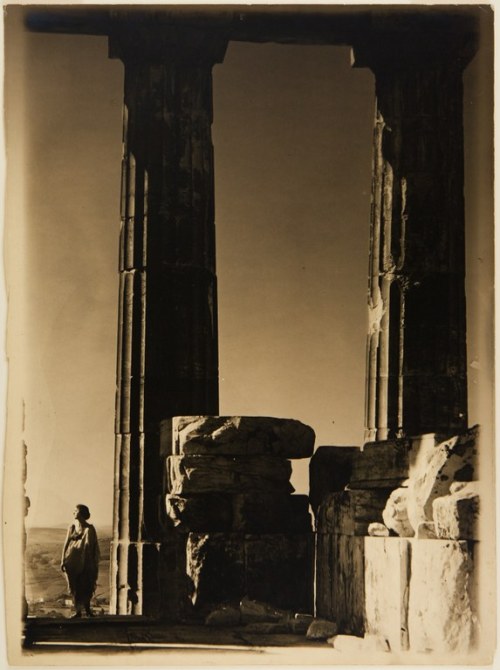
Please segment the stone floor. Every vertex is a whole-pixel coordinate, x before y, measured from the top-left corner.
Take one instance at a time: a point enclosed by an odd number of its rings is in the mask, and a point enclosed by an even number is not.
[[[341,663],[339,655],[328,643],[307,640],[305,635],[283,634],[259,634],[245,632],[244,627],[223,628],[200,625],[167,624],[142,618],[114,616],[80,620],[29,618],[25,628],[24,656],[41,656],[67,654],[79,658],[83,663],[92,662],[92,655],[109,663],[109,656],[117,654],[119,659],[123,659],[127,652],[142,659],[169,656],[169,663],[190,664],[212,663],[223,664],[266,665],[271,663],[303,665]]]

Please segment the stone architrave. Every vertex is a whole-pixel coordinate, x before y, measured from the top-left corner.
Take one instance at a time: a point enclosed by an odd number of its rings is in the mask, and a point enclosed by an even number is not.
[[[434,434],[426,435],[413,439],[410,460],[407,505],[408,517],[411,525],[416,530],[421,523],[433,521],[433,501],[437,498],[448,494],[451,485],[456,481],[471,481],[477,471],[478,429],[477,426],[465,432],[446,439]]]
[[[365,554],[365,617],[366,633],[382,636],[389,641],[391,651],[404,651],[409,649],[408,622],[408,604],[411,569],[411,546],[409,540],[401,538],[366,537],[364,546]]]
[[[165,440],[172,439],[172,449],[170,453],[180,455],[225,455],[230,456],[271,455],[294,459],[310,457],[313,452],[315,436],[313,429],[297,420],[266,417],[226,416],[177,416],[172,419],[171,428],[166,421],[161,429],[165,434]]]
[[[459,486],[455,486],[449,495],[433,499],[433,515],[436,536],[441,539],[466,540],[479,540],[479,482],[470,482]]]
[[[427,540],[412,540],[412,560],[408,619],[411,650],[415,652],[458,653],[466,653],[470,651],[474,639],[477,616],[473,608],[472,590],[474,581],[472,556],[471,549],[466,541],[440,540],[433,539]]]
[[[317,448],[312,457],[309,464],[309,493],[310,503],[314,513],[316,514],[319,506],[328,493],[342,491],[350,481],[352,472],[353,462],[356,454],[360,452],[359,447],[322,446]]]
[[[227,456],[183,455],[181,456],[170,456],[166,458],[167,481],[167,487],[170,494],[181,496],[199,494],[220,492],[237,494],[243,492],[278,492],[291,493],[293,488],[289,481],[291,473],[291,466],[289,461],[283,458],[274,456],[251,456],[232,458]]]

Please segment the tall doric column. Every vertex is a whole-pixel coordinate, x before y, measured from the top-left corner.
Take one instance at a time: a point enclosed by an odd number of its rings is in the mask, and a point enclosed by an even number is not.
[[[467,426],[466,332],[463,173],[462,73],[474,52],[474,36],[469,22],[448,17],[441,24],[434,18],[428,25],[424,16],[389,24],[382,17],[373,21],[368,39],[354,47],[355,66],[370,66],[376,77],[376,111],[374,139],[369,287],[369,326],[367,352],[366,437],[368,441],[415,434],[456,431]]]
[[[213,177],[212,118],[212,66],[223,59],[227,41],[217,19],[196,28],[164,13],[115,17],[110,38],[110,56],[122,59],[125,69],[125,88],[120,249],[120,282],[116,411],[116,440],[114,524],[111,560],[111,613],[156,615],[163,611],[159,585],[161,543],[166,539],[162,523],[164,455],[160,451],[159,422],[175,415],[218,414],[217,295],[216,291]]]

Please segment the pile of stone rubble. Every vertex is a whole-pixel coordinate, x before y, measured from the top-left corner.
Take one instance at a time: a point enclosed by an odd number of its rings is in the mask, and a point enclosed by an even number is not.
[[[292,495],[290,459],[309,457],[313,451],[315,437],[313,430],[298,421],[260,417],[195,417],[175,417],[162,434],[163,449],[166,454],[166,512],[173,533],[185,543],[185,572],[187,579],[188,596],[195,609],[205,608],[211,604],[239,600],[246,595],[282,607],[313,611],[312,593],[314,545],[308,497],[303,495]]]

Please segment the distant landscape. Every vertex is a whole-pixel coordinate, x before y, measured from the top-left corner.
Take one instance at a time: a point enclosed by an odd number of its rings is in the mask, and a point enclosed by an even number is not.
[[[27,543],[25,555],[25,590],[28,603],[28,612],[29,616],[50,617],[69,617],[72,613],[72,600],[68,591],[66,579],[60,568],[61,555],[67,528],[28,528],[27,533]],[[101,556],[99,567],[98,585],[92,603],[92,607],[95,614],[107,614],[109,607],[109,559],[111,535],[110,528],[97,529]]]

